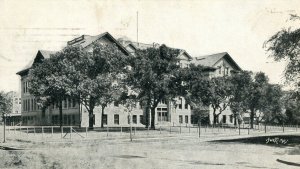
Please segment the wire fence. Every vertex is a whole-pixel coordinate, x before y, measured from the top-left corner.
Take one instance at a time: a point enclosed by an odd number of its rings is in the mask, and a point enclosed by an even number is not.
[[[188,125],[182,126],[183,125],[176,126],[170,125],[172,126],[156,126],[155,130],[147,128],[134,126],[130,127],[121,127],[123,126],[115,127],[106,126],[103,128],[96,127],[92,130],[87,127],[69,126],[65,126],[61,127],[57,126],[6,126],[5,130],[6,140],[41,141],[60,141],[93,140],[129,139],[131,140],[160,138],[179,137],[198,137],[199,139],[224,137],[241,136],[247,135],[251,136],[269,134],[292,133],[299,132],[298,125],[254,125],[252,129],[248,125],[236,126],[211,126],[207,125],[197,126]],[[2,137],[4,133],[3,126],[1,126],[0,137]]]

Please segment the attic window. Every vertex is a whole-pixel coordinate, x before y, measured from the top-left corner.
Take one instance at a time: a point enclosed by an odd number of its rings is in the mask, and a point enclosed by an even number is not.
[[[219,72],[220,75],[221,73],[221,66],[218,66]]]

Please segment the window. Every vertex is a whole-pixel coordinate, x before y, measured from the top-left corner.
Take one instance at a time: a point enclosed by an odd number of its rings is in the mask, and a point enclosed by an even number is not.
[[[186,115],[185,118],[185,123],[188,123],[188,115]]]
[[[188,105],[189,104],[185,103],[185,109],[188,109]]]
[[[105,114],[102,116],[103,120],[103,125],[107,125],[107,115]]]
[[[23,82],[23,93],[27,92],[26,91],[25,82]]]
[[[119,103],[116,101],[115,100],[114,105],[115,107],[119,107]]]
[[[119,124],[119,116],[120,115],[116,114],[114,116],[114,124],[120,125]]]
[[[67,108],[68,104],[67,106],[67,100],[66,99],[62,102],[64,102],[64,108]]]
[[[233,115],[230,115],[230,123],[233,123]]]
[[[168,121],[168,109],[166,108],[157,108],[157,113],[158,121]]]
[[[137,115],[134,115],[132,116],[133,124],[137,124]]]
[[[143,115],[140,115],[140,123],[143,124],[144,124],[144,120],[143,117],[144,119]]]
[[[221,122],[226,123],[226,115],[223,115],[222,121],[223,119],[223,121]]]
[[[179,123],[181,124],[183,122],[183,118],[182,115],[179,115]]]
[[[68,100],[68,107],[71,108],[72,106],[71,105],[72,103],[70,97]]]
[[[218,67],[219,73],[220,75],[222,71],[221,69],[221,66]]]
[[[226,71],[225,74],[228,75],[229,73],[229,69],[230,68],[226,67]]]
[[[179,109],[182,109],[182,98],[179,98],[179,106],[178,104]]]
[[[73,99],[72,107],[76,107],[76,99]]]

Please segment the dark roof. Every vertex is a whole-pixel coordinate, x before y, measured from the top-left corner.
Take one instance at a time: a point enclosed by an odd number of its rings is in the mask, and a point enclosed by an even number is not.
[[[38,50],[37,54],[33,57],[25,67],[20,71],[15,74],[21,75],[28,72],[28,71],[32,66],[35,61],[35,59],[38,58],[36,57],[40,55],[42,57],[46,59],[51,57],[50,56],[51,54],[55,54],[56,52],[56,51],[40,50]]]
[[[221,59],[225,57],[226,57],[231,64],[238,70],[242,70],[238,65],[227,52],[221,52],[223,53],[218,53],[210,55],[200,56],[195,58],[194,63],[198,65],[198,64],[201,65],[210,67],[214,67],[217,62]]]
[[[157,43],[155,43],[149,44],[137,42],[132,41],[125,39],[127,40],[125,40],[121,38],[119,38],[118,41],[124,46],[125,46],[126,49],[128,49],[128,47],[131,47],[135,49],[135,50],[139,49],[142,50],[153,47],[156,48],[157,48],[161,45]],[[188,59],[192,59],[191,55],[184,50],[183,49],[175,48],[171,48],[174,49],[178,49],[180,51],[179,55],[181,54],[185,54],[190,58]]]
[[[94,36],[87,35],[83,35],[72,40],[67,42],[67,45],[80,45],[84,48],[85,48],[93,44],[93,42],[94,42],[101,38],[106,37],[112,41],[112,42],[116,43],[117,47],[121,50],[126,54],[129,55],[129,51],[116,40],[112,35],[107,32],[104,32],[104,33]]]

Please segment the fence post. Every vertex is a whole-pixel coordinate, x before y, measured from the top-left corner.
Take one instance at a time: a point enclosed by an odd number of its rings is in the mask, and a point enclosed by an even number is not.
[[[42,137],[44,137],[44,130],[42,125]]]
[[[87,135],[88,131],[86,126],[85,128],[86,136],[87,137],[88,133]]]
[[[201,122],[198,123],[199,131],[199,137],[200,139],[201,131]]]
[[[107,138],[108,136],[109,129],[107,124],[107,126]]]
[[[181,122],[180,124],[180,135],[181,133]]]
[[[240,136],[240,122],[238,126],[239,134]]]
[[[53,125],[51,128],[51,135],[53,138]]]
[[[284,133],[284,122],[282,126],[283,131]]]
[[[70,126],[70,140],[72,139],[72,135],[71,137],[72,133],[72,126]]]
[[[250,133],[250,124],[248,127],[248,136]]]
[[[160,126],[160,135],[161,133],[161,124]]]
[[[267,130],[266,122],[265,124],[265,128],[264,126],[265,134]]]
[[[61,138],[63,138],[63,126],[61,126]]]

